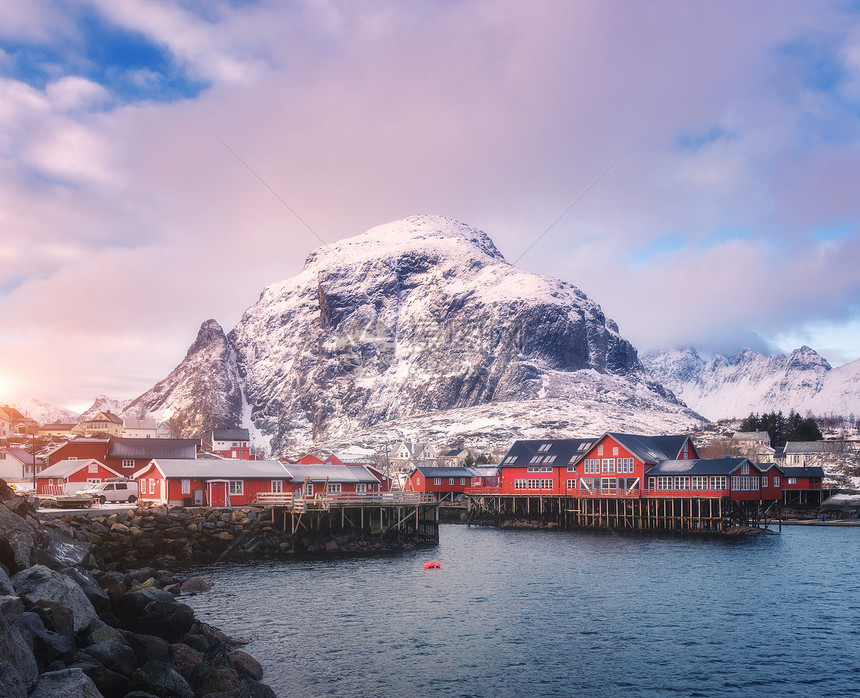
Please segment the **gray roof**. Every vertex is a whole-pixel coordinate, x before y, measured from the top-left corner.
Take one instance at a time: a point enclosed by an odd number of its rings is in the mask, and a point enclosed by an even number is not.
[[[824,441],[806,441],[804,442],[786,442],[784,449],[784,454],[822,453],[831,452],[834,448],[834,444]]]
[[[11,447],[8,447],[4,450],[25,465],[32,465],[36,462],[36,458],[34,456],[24,449]]]
[[[468,454],[468,451],[464,449],[452,449],[445,453],[442,457],[446,457],[450,458],[457,457],[461,457],[465,458]]]
[[[643,435],[612,433],[607,434],[643,462],[655,462],[675,458],[679,455],[683,445],[689,437],[685,435],[658,436],[652,437]]]
[[[234,428],[230,429],[212,429],[212,441],[249,441],[250,437],[249,430],[245,428]]]
[[[786,477],[796,477],[819,478],[823,478],[825,474],[822,467],[787,467],[783,466],[780,469]]]
[[[340,465],[329,463],[322,464],[291,464],[286,467],[292,478],[293,482],[302,482],[307,478],[312,481],[324,481],[344,483],[376,483],[380,481],[363,465],[357,464],[348,464]]]
[[[74,460],[62,460],[36,474],[38,478],[64,478],[95,462],[104,465],[95,459],[78,459]],[[112,470],[109,466],[105,466]]]
[[[473,475],[472,469],[465,467],[433,467],[417,466],[412,472],[418,471],[426,478],[446,477],[449,478],[471,478]]]
[[[143,419],[123,418],[123,424],[125,429],[138,429],[155,430],[157,427],[157,423],[155,419]]]
[[[547,459],[547,464],[562,465],[571,463],[587,452],[596,441],[595,439],[543,439],[539,440],[517,440],[501,460],[501,467],[519,467],[537,464],[531,462],[533,458],[540,456],[542,461]]]
[[[259,460],[255,461],[235,459],[211,460],[157,458],[152,460],[165,476],[171,478],[233,479],[245,479],[264,478],[287,479],[291,476],[289,472],[278,460]]]
[[[770,434],[766,431],[753,431],[751,432],[734,432],[732,438],[733,440],[740,441],[765,441],[770,442]]]
[[[481,465],[479,466],[471,466],[470,469],[475,477],[493,477],[497,475],[499,470],[499,465]]]
[[[700,474],[729,475],[739,468],[744,463],[748,463],[760,472],[768,468],[761,468],[754,463],[745,458],[737,458],[726,457],[717,459],[666,460],[659,462],[646,471],[646,476],[661,475],[696,475]]]
[[[197,447],[202,442],[198,439],[164,439],[130,438],[111,438],[109,442],[106,457],[116,459],[126,458],[171,459],[193,459],[196,455]]]

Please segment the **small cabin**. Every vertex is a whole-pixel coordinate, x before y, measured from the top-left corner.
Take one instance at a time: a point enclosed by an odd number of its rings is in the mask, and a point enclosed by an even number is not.
[[[37,474],[37,493],[45,495],[70,495],[90,483],[100,483],[113,478],[122,478],[121,474],[95,459],[84,459],[82,460],[63,460],[49,467]]]

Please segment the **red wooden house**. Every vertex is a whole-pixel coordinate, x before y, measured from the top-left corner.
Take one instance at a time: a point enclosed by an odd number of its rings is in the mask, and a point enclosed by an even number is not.
[[[405,486],[405,491],[410,491],[436,494],[440,500],[453,499],[457,494],[461,494],[471,487],[474,474],[469,467],[443,467],[417,466],[408,474]]]
[[[656,498],[684,497],[703,498],[727,498],[733,501],[774,501],[782,498],[781,481],[778,468],[772,464],[759,465],[746,458],[725,457],[716,459],[697,459],[661,461],[647,471],[647,488],[641,492],[643,497]]]
[[[104,463],[109,441],[109,439],[101,438],[77,438],[69,441],[59,446],[47,455],[47,462],[49,467],[61,461],[67,460],[94,459]]]
[[[47,458],[49,465],[68,459],[96,459],[118,472],[124,477],[131,477],[137,472],[147,466],[151,460],[156,458],[195,459],[201,443],[201,439],[162,439],[117,437],[108,439],[88,438],[74,439],[60,446],[49,454]]]
[[[564,494],[566,487],[570,486],[567,473],[572,471],[573,466],[595,443],[595,439],[570,439],[546,440],[523,440],[515,442],[499,465],[500,479],[499,485],[501,494]]]
[[[291,475],[280,462],[272,460],[208,459],[153,459],[149,464],[134,475],[140,486],[140,501],[157,504],[214,506],[239,506],[252,503],[259,493],[280,493],[286,491]]]
[[[37,474],[37,494],[54,495],[72,494],[89,483],[100,483],[112,478],[122,477],[119,473],[95,459],[77,459],[73,460],[64,460],[56,463]]]
[[[780,469],[783,474],[782,487],[785,504],[796,504],[821,503],[824,498],[823,486],[824,472],[822,467],[795,467],[781,466]]]

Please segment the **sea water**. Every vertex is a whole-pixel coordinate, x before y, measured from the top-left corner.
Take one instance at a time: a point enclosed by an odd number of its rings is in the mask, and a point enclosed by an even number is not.
[[[648,695],[717,696],[807,696],[860,694],[860,528],[785,527],[781,534],[742,538],[661,537],[594,532],[506,531],[491,528],[442,525],[438,547],[394,555],[295,561],[259,561],[213,565],[193,570],[216,584],[211,591],[184,599],[201,618],[229,634],[253,638],[245,649],[262,663],[267,683],[280,695],[397,696]],[[440,561],[442,569],[425,571],[424,561]]]

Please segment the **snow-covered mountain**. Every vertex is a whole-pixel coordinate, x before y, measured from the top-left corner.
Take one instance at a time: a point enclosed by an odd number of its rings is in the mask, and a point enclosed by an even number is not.
[[[768,356],[748,348],[733,357],[721,355],[703,355],[691,347],[669,351],[643,354],[642,360],[654,378],[671,390],[691,408],[710,419],[744,417],[752,412],[759,413],[783,410],[787,415],[792,409],[802,414],[810,411],[815,414],[835,413],[844,415],[860,413],[860,360],[835,368],[810,347],[804,346],[786,355]]]
[[[165,378],[148,391],[128,404],[122,415],[137,418],[150,417],[169,424],[173,433],[184,436],[194,436],[213,428],[226,428],[240,424],[242,420],[242,394],[234,352],[221,326],[213,319],[202,324],[194,341],[182,362]]]
[[[14,406],[21,414],[31,418],[41,425],[52,423],[78,423],[79,416],[76,412],[33,397],[30,397],[23,401],[15,404]]]
[[[127,409],[180,417],[190,426],[202,419],[197,413],[199,402],[208,394],[219,417],[231,421],[245,404],[245,416],[263,433],[270,436],[276,452],[322,442],[349,441],[359,434],[383,433],[386,425],[419,418],[421,430],[439,428],[447,434],[462,432],[479,415],[482,433],[527,428],[537,422],[558,433],[597,433],[610,426],[664,432],[685,429],[700,419],[647,374],[634,349],[596,304],[570,283],[522,271],[507,262],[485,233],[441,216],[414,216],[313,251],[297,277],[269,286],[225,339],[213,320],[175,371]]]
[[[116,415],[120,415],[132,400],[127,399],[121,400],[111,398],[105,395],[98,395],[95,399],[92,405],[84,412],[80,416],[77,421],[85,421],[92,418],[100,412],[111,412]]]

